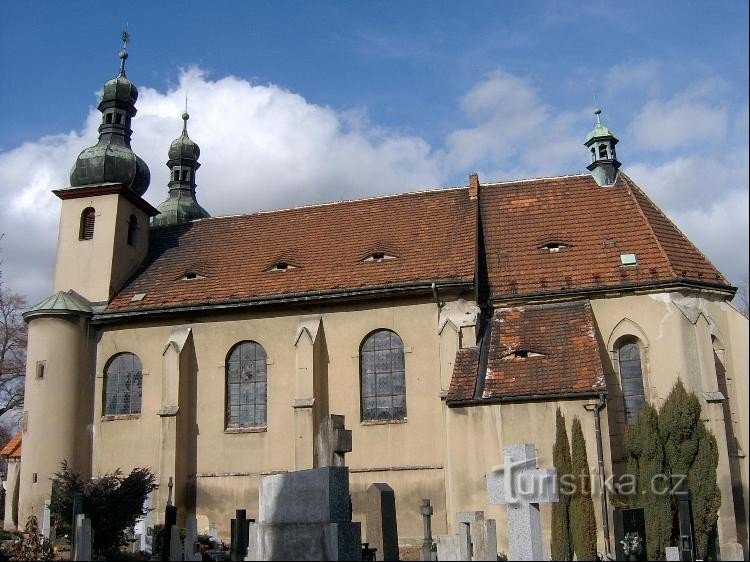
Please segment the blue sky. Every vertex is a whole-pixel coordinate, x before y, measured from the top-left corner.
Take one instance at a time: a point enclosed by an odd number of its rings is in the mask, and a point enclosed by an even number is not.
[[[466,183],[468,172],[478,171],[482,182],[584,171],[588,156],[581,144],[591,126],[595,95],[604,110],[604,121],[621,139],[617,150],[624,168],[734,283],[743,283],[748,271],[748,3],[730,0],[715,2],[220,2],[140,2],[104,3],[5,3],[0,24],[0,66],[6,78],[0,95],[0,224],[4,282],[36,301],[50,293],[59,204],[48,190],[64,185],[77,152],[96,142],[97,94],[105,80],[116,74],[120,31],[126,22],[132,37],[127,75],[141,90],[132,146],[150,165],[153,179],[147,197],[155,205],[166,197],[166,149],[180,131],[181,100],[189,94],[191,136],[201,146],[203,166],[198,175],[198,200],[214,215]]]

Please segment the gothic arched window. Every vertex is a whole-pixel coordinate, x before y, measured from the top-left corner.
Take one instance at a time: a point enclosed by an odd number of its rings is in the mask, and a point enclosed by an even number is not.
[[[641,355],[640,348],[637,342],[628,340],[620,344],[617,350],[621,385],[624,405],[625,421],[628,425],[635,422],[645,402],[645,395],[643,379]]]
[[[267,416],[266,412],[267,400],[267,357],[264,348],[259,344],[253,341],[243,341],[234,346],[228,355],[226,370],[226,428],[258,427],[266,425]]]
[[[127,240],[127,244],[131,246],[135,246],[136,242],[136,236],[138,227],[138,223],[137,219],[135,215],[130,215],[128,222]]]
[[[365,421],[372,420],[400,420],[406,418],[406,398],[404,352],[402,340],[396,333],[389,330],[377,330],[368,335],[361,345],[360,356],[361,419]]]
[[[142,366],[138,357],[131,353],[119,353],[110,360],[105,368],[104,385],[104,402],[103,415],[116,415],[137,414],[141,412],[142,387]]]
[[[89,207],[82,211],[80,220],[79,237],[80,240],[89,240],[93,238],[95,222],[95,208]]]

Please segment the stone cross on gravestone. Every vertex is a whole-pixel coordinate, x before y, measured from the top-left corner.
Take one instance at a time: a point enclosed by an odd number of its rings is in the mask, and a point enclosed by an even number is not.
[[[318,454],[319,466],[323,467],[330,466],[345,466],[345,454],[352,451],[352,431],[345,429],[345,416],[339,415],[331,414],[321,422],[319,434],[319,447]]]
[[[509,560],[544,560],[544,553],[539,503],[558,503],[557,473],[555,469],[538,469],[536,452],[534,444],[515,444],[503,448],[504,465],[493,467],[492,472],[487,475],[488,503],[496,505],[507,505],[508,515]]]
[[[431,526],[431,517],[434,511],[431,505],[430,499],[422,499],[420,507],[420,511],[423,519],[423,529],[424,537],[419,560],[428,562],[433,559],[432,550],[433,540]]]

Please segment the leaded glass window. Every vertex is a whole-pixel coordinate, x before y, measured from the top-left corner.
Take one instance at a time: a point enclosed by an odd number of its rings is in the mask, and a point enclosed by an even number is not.
[[[226,370],[226,428],[236,428],[265,426],[267,418],[266,410],[267,402],[267,359],[266,352],[260,344],[252,341],[245,341],[236,345],[229,354]]]
[[[370,334],[364,341],[361,348],[360,359],[361,420],[398,420],[406,418],[406,398],[404,352],[402,340],[397,334],[389,330],[379,330]]]
[[[627,424],[631,424],[635,422],[645,402],[645,396],[642,372],[642,366],[640,349],[637,343],[633,342],[621,344],[618,350],[618,358],[624,405],[625,419]]]
[[[104,415],[118,415],[137,414],[141,412],[142,387],[142,366],[138,357],[131,353],[119,353],[112,358],[105,369],[104,388]]]

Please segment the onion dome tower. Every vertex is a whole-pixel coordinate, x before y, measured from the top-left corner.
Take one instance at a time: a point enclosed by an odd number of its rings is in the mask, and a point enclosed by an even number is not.
[[[103,95],[97,109],[102,113],[102,122],[99,128],[99,139],[97,144],[81,151],[71,171],[70,182],[72,187],[113,183],[124,184],[141,197],[146,191],[150,181],[150,172],[145,162],[133,152],[130,145],[132,132],[131,121],[136,113],[135,103],[138,97],[138,89],[126,78],[125,63],[128,57],[127,46],[129,39],[127,32],[123,32],[123,49],[119,52],[120,68],[118,75],[104,84]]]
[[[195,191],[196,187],[195,178],[196,172],[200,165],[198,161],[200,150],[197,144],[188,136],[187,125],[189,115],[186,110],[182,115],[183,123],[182,134],[170,144],[167,165],[170,169],[169,194],[168,198],[157,207],[160,214],[152,218],[152,227],[185,223],[194,219],[210,217],[209,213],[197,203]]]
[[[621,165],[616,156],[615,146],[619,141],[610,130],[601,123],[600,117],[602,110],[598,108],[593,112],[596,116],[596,123],[592,131],[588,134],[585,146],[590,149],[591,157],[591,162],[587,167],[591,172],[598,185],[603,186],[608,186],[614,184],[617,176],[617,171]]]

